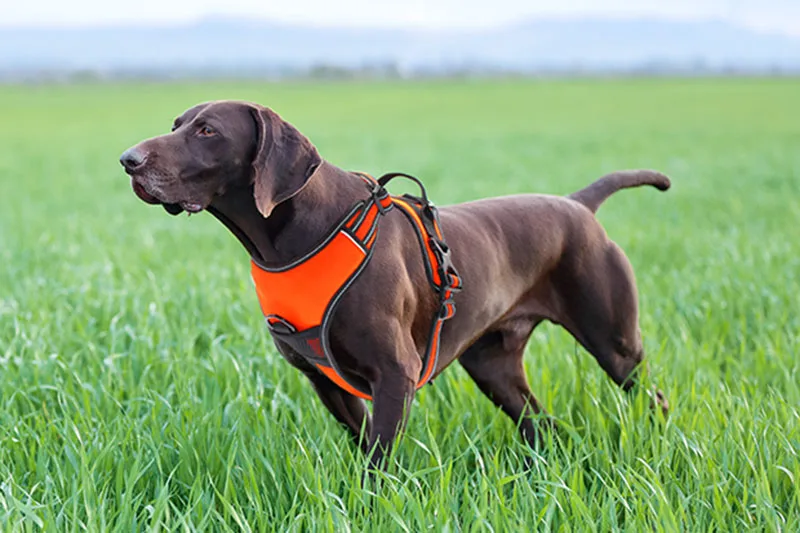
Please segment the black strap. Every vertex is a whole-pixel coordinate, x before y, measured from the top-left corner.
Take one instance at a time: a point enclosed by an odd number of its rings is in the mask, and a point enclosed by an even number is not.
[[[452,298],[452,293],[460,291],[462,287],[461,279],[452,262],[450,250],[444,239],[439,221],[438,210],[428,198],[426,189],[419,179],[411,175],[399,172],[387,173],[376,180],[366,173],[354,172],[366,181],[371,192],[372,200],[378,207],[381,215],[394,205],[385,200],[390,197],[385,187],[393,178],[404,177],[416,183],[420,190],[421,196],[406,194],[401,195],[417,213],[422,223],[425,235],[419,234],[423,250],[423,261],[428,263],[425,243],[426,239],[435,256],[437,264],[431,266],[427,271],[431,284],[439,294],[439,307],[433,319],[427,347],[422,357],[423,375],[427,374],[425,381],[429,382],[433,374],[426,371],[431,368],[435,369],[438,359],[440,343],[440,334],[443,322],[452,317],[455,312],[455,304]],[[347,381],[337,366],[326,345],[325,350],[329,363],[340,376]],[[440,283],[435,282],[432,271],[436,267]],[[323,342],[327,341],[327,328],[323,325]],[[354,383],[347,382],[358,390]],[[383,206],[384,202],[388,203],[388,207]],[[410,219],[410,215],[402,210]],[[417,226],[411,220],[412,226]]]
[[[452,262],[450,249],[444,240],[444,234],[440,239],[441,228],[438,211],[435,205],[428,200],[427,192],[421,181],[416,177],[400,172],[386,173],[377,180],[378,184],[383,188],[393,179],[397,177],[403,177],[411,180],[419,186],[421,193],[420,198],[406,193],[402,197],[408,200],[418,208],[418,212],[437,260],[438,265],[430,265],[434,268],[439,268],[438,272],[441,282],[440,286],[435,284],[433,278],[431,281],[437,289],[443,294],[447,291],[457,292],[461,290],[461,285],[456,283],[453,278],[460,279],[459,275]]]
[[[444,235],[439,221],[438,210],[428,198],[426,189],[420,180],[408,174],[396,172],[383,175],[377,180],[380,186],[385,187],[393,178],[402,177],[412,180],[420,187],[421,197],[406,194],[402,196],[417,213],[422,223],[425,235],[419,234],[423,250],[423,261],[428,263],[425,242],[426,239],[435,256],[436,264],[426,268],[430,282],[439,294],[439,307],[433,319],[427,346],[422,358],[422,373],[421,379],[430,384],[438,361],[443,323],[455,314],[455,303],[452,298],[452,294],[461,290],[462,286],[461,279],[452,262],[450,249],[444,240]],[[433,276],[432,269],[437,269],[440,282],[438,285]],[[401,209],[410,219],[410,215]],[[420,387],[426,383],[417,383]],[[417,226],[411,219],[412,226]]]
[[[420,180],[413,176],[400,172],[386,173],[377,180],[378,184],[382,187],[384,187],[393,179],[397,177],[403,177],[412,180],[419,186],[422,195],[421,198],[422,203],[426,205],[433,205],[428,199],[426,189]],[[412,195],[411,198],[415,198]]]

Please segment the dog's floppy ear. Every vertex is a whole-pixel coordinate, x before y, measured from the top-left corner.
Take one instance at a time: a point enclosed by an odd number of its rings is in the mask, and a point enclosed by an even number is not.
[[[256,125],[257,138],[255,154],[253,160],[254,195],[257,208],[264,217],[268,217],[276,205],[293,197],[306,185],[309,179],[322,162],[321,158],[316,149],[306,137],[271,110],[262,106],[253,105],[251,109]]]

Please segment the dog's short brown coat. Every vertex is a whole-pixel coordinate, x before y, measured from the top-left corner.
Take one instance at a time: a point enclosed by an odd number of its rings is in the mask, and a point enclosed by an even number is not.
[[[456,358],[494,404],[519,423],[523,436],[534,446],[539,438],[532,416],[543,411],[528,386],[522,363],[524,348],[534,328],[545,319],[564,327],[590,352],[615,383],[630,389],[644,356],[638,325],[637,293],[632,269],[621,249],[609,239],[593,214],[602,202],[618,189],[649,184],[666,191],[670,184],[666,176],[651,170],[614,172],[568,197],[529,194],[486,199],[440,208],[442,227],[466,289],[456,295],[457,314],[444,324],[437,375]],[[146,140],[126,151],[121,159],[140,199],[163,205],[170,212],[208,210],[228,227],[252,256],[267,265],[284,265],[308,252],[354,204],[368,195],[362,179],[323,160],[307,138],[269,109],[245,102],[221,101],[195,106],[176,119],[172,133]],[[283,356],[306,375],[325,406],[357,439],[363,424],[369,439],[359,441],[363,449],[373,449],[372,462],[378,465],[408,415],[437,298],[426,279],[419,244],[407,219],[395,209],[384,218],[372,261],[342,299],[331,328],[331,345],[337,362],[350,379],[367,383],[375,400],[372,418],[363,401],[338,388],[285,344],[275,343]],[[661,407],[667,404],[659,393]]]

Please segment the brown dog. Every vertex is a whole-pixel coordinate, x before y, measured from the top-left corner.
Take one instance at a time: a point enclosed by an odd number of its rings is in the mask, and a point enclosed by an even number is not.
[[[620,248],[609,239],[593,214],[607,197],[620,189],[648,184],[665,191],[671,185],[667,177],[655,171],[640,170],[611,173],[567,198],[528,194],[482,200],[441,208],[441,225],[466,288],[455,296],[458,312],[444,326],[436,375],[457,358],[484,393],[519,425],[523,436],[533,446],[540,441],[532,416],[544,412],[529,388],[522,363],[524,349],[533,329],[545,319],[565,327],[595,358],[616,384],[630,390],[644,356],[638,325],[637,293],[631,266]],[[171,133],[146,140],[126,151],[120,158],[136,193],[145,202],[163,205],[170,214],[208,210],[238,238],[253,258],[266,265],[285,265],[309,252],[366,192],[362,179],[323,160],[309,140],[269,109],[251,103],[224,101],[197,105],[176,119]],[[331,350],[347,379],[366,384],[375,399],[372,418],[362,400],[342,390],[283,342],[275,341],[281,354],[308,377],[324,405],[358,439],[363,425],[370,442],[358,441],[364,450],[374,449],[372,464],[378,465],[407,418],[438,299],[427,280],[418,241],[407,218],[396,209],[384,215],[371,262],[342,298],[330,329]],[[667,404],[658,393],[663,410]]]

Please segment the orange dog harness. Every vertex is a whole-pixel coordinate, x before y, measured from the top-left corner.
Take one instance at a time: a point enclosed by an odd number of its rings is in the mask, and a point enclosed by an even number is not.
[[[429,202],[423,185],[416,178],[400,173],[387,174],[376,180],[370,176],[358,173],[369,186],[370,197],[357,203],[318,246],[297,261],[279,268],[269,268],[251,260],[251,271],[260,305],[268,327],[273,337],[289,345],[341,388],[358,397],[371,400],[371,391],[366,384],[346,379],[331,352],[328,336],[332,316],[342,296],[369,263],[377,237],[381,217],[394,207],[400,209],[410,221],[418,237],[428,278],[439,297],[440,305],[434,317],[417,387],[421,387],[431,379],[437,363],[442,325],[456,313],[452,293],[461,289],[461,280],[450,259],[450,253],[442,234],[435,206]],[[419,184],[422,197],[407,195],[391,197],[384,187],[392,179],[399,176],[408,178]]]

